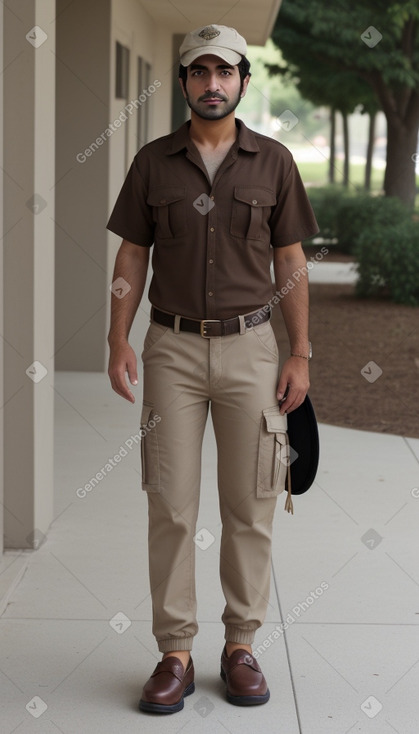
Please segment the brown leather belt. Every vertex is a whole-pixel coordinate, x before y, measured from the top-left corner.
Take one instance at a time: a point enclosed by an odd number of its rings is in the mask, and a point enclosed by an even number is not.
[[[181,316],[179,323],[179,330],[197,333],[206,338],[228,335],[240,332],[240,322],[238,316],[223,320],[206,319],[202,320],[192,319]],[[253,326],[266,322],[270,319],[270,310],[265,312],[262,308],[257,311],[245,315],[244,319],[246,328],[253,328]],[[150,316],[152,320],[162,325],[174,328],[175,320],[175,314],[173,314],[161,311],[152,306]],[[257,321],[255,324],[252,319],[257,317]]]

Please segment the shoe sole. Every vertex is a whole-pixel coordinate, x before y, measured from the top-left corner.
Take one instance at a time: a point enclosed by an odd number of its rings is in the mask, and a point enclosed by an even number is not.
[[[167,714],[174,713],[183,709],[184,705],[184,697],[192,694],[195,690],[195,683],[192,681],[187,687],[184,692],[181,699],[177,703],[169,705],[161,704],[145,701],[141,699],[139,703],[139,708],[141,711]]]
[[[237,696],[233,696],[226,689],[226,697],[228,702],[232,704],[241,706],[262,704],[266,703],[270,697],[270,692],[268,687],[266,694],[262,695]],[[227,684],[226,675],[222,667],[221,667],[220,671],[220,675],[223,681]]]

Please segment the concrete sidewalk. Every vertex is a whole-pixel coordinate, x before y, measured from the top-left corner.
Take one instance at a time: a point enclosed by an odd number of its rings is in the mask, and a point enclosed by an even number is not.
[[[334,284],[355,284],[357,277],[356,262],[325,262],[321,261],[316,263],[309,273],[309,279],[311,283]]]
[[[58,734],[95,734],[179,732],[183,734],[265,732],[284,734],[372,734],[416,734],[419,715],[417,692],[419,684],[418,599],[419,440],[320,425],[321,457],[317,481],[305,495],[294,499],[294,516],[283,511],[285,495],[279,496],[276,514],[270,602],[264,626],[257,632],[253,650],[264,650],[258,657],[272,694],[268,704],[245,708],[232,706],[225,699],[225,687],[219,675],[219,659],[224,642],[221,615],[225,604],[218,572],[220,528],[216,482],[216,450],[210,419],[205,435],[200,511],[197,529],[207,528],[216,539],[206,550],[196,547],[199,632],[192,651],[196,672],[196,692],[185,699],[184,711],[165,717],[141,713],[137,708],[142,686],[161,657],[152,634],[147,555],[147,499],[140,486],[138,447],[134,447],[83,499],[76,494],[138,430],[141,384],[134,388],[138,401],[132,407],[111,391],[106,373],[72,373],[56,374],[56,513],[46,542],[28,556],[27,570],[0,619],[1,643],[2,734]],[[6,565],[23,556],[19,553],[6,553]]]
[[[313,266],[309,270],[309,279],[310,283],[323,284],[355,284],[357,280],[357,271],[355,262],[327,262],[323,261],[313,261]],[[271,264],[271,272],[272,282],[275,283],[273,265]]]

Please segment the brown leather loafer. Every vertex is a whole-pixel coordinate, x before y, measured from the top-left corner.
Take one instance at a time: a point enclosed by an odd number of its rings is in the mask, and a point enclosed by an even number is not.
[[[151,676],[143,688],[142,696],[139,705],[140,710],[149,712],[164,713],[174,713],[184,708],[184,697],[193,693],[195,689],[194,678],[194,668],[191,655],[186,670],[178,657],[174,656],[168,656],[161,661],[157,665]]]
[[[247,705],[262,704],[268,701],[270,696],[270,692],[263,674],[259,665],[254,656],[244,649],[236,649],[228,658],[225,644],[221,658],[221,669],[220,673],[221,677],[227,684],[226,693],[227,700],[234,705]]]

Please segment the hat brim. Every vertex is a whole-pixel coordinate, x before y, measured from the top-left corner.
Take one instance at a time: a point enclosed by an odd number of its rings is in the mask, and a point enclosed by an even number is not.
[[[207,45],[185,52],[180,58],[180,62],[184,67],[188,66],[201,56],[206,55],[213,55],[218,57],[229,64],[236,65],[241,62],[242,56],[238,53],[226,48],[211,46],[207,44]]]

